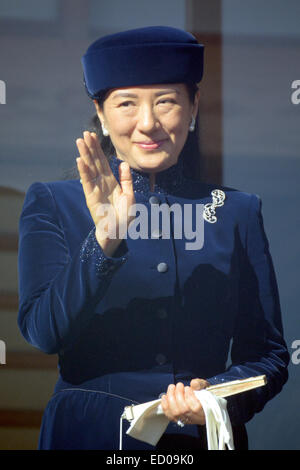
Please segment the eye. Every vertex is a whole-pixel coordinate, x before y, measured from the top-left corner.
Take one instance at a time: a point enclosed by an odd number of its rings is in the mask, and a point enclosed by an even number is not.
[[[164,98],[166,99],[162,99],[157,103],[160,104],[168,104],[173,103],[174,105],[175,101],[175,100],[171,98]]]
[[[125,101],[119,104],[119,106],[124,107],[128,107],[134,104],[133,102],[128,100],[129,101]]]

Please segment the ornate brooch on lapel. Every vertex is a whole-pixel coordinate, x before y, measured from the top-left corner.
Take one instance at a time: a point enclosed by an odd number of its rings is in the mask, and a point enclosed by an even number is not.
[[[215,207],[220,207],[224,205],[224,201],[226,197],[224,192],[222,190],[216,189],[211,192],[213,202],[205,204],[204,207],[203,216],[206,221],[210,223],[215,223],[217,220]]]

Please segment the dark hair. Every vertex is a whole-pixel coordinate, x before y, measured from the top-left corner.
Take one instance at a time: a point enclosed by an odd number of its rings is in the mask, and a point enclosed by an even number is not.
[[[184,161],[184,172],[187,177],[194,179],[198,179],[200,174],[200,152],[198,138],[198,123],[196,118],[195,132],[189,133],[189,134],[181,153],[181,157]],[[115,153],[115,149],[109,136],[104,136],[103,134],[98,115],[95,113],[90,120],[89,127],[90,132],[95,132],[97,135],[104,153],[109,160]],[[186,83],[187,88],[190,101],[193,103],[195,99],[195,96],[198,90],[198,85],[194,83]],[[96,99],[99,105],[102,110],[108,91],[110,90],[105,90],[98,95]],[[73,177],[78,178],[80,177],[76,166],[74,169],[76,174],[75,176],[73,172],[68,174],[65,179],[72,174]]]

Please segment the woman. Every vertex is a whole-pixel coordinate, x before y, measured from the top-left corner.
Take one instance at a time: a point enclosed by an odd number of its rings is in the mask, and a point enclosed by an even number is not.
[[[27,192],[20,220],[19,274],[20,284],[19,326],[26,340],[48,354],[58,353],[60,377],[44,414],[39,443],[39,449],[119,449],[119,420],[125,406],[150,401],[162,396],[163,411],[170,421],[167,431],[157,445],[156,449],[205,449],[205,416],[193,391],[217,383],[265,374],[269,383],[264,387],[228,398],[227,406],[233,429],[235,449],[247,448],[247,437],[244,424],[280,391],[287,378],[288,353],[282,334],[281,316],[275,277],[263,226],[259,197],[232,189],[201,183],[186,177],[184,170],[184,150],[188,135],[194,128],[200,96],[196,84],[202,79],[203,47],[188,33],[169,27],[149,27],[107,36],[93,43],[82,58],[86,90],[93,101],[106,140],[110,139],[116,153],[107,161],[95,133],[86,132],[76,143],[80,156],[76,159],[81,180],[32,184]],[[154,449],[151,446],[127,436],[124,427],[123,449]],[[152,226],[156,209],[170,226]],[[231,366],[226,365],[231,342]],[[203,218],[197,211],[204,206]],[[180,420],[184,427],[175,424]]]

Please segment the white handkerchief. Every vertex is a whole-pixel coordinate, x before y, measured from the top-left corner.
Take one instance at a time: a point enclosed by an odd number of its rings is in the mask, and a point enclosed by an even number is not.
[[[227,403],[224,398],[218,397],[211,392],[204,390],[194,392],[196,396],[201,402],[206,418],[206,426],[208,446],[208,450],[223,450],[227,447],[230,451],[234,449],[232,430],[230,421],[227,410]],[[155,446],[165,431],[169,423],[168,419],[164,414],[161,407],[161,400],[158,399],[153,401],[138,405],[127,407],[125,408],[121,418],[130,421],[130,426],[126,433],[130,436],[134,438]],[[120,439],[120,449],[122,448]]]
[[[166,429],[169,423],[168,419],[163,412],[160,405],[161,400],[159,399],[130,407],[126,407],[124,411],[123,417],[127,419],[131,422],[130,426],[126,433],[132,437],[155,446]]]

